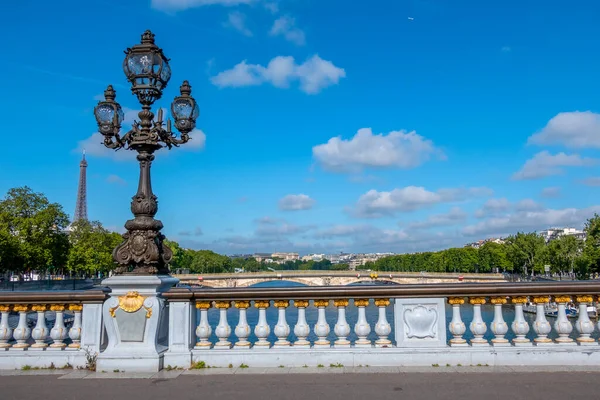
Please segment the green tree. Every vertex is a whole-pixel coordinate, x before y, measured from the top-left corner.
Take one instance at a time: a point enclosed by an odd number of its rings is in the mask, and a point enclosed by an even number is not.
[[[69,240],[71,244],[67,260],[67,267],[70,272],[87,276],[95,275],[101,273],[105,275],[116,267],[112,254],[113,249],[123,241],[122,237],[117,233],[106,230],[99,221],[93,221],[80,220],[75,222],[71,225],[71,231],[69,235]]]
[[[50,202],[43,194],[34,192],[28,187],[20,187],[9,190],[5,198],[0,201],[0,230],[1,234],[0,243],[3,248],[0,269],[12,271],[20,275],[34,271],[43,272],[53,269],[61,269],[65,266],[69,246],[69,242],[65,230],[69,222],[68,217],[59,204]]]
[[[580,256],[583,245],[583,243],[573,235],[564,235],[552,241],[547,245],[547,251],[548,261],[550,264],[553,272],[574,272],[576,258]]]
[[[587,221],[584,230],[586,234],[586,237],[583,248],[583,256],[588,267],[591,271],[589,272],[600,272],[600,217],[598,214],[594,214],[594,216]]]
[[[477,250],[479,268],[479,272],[492,272],[496,267],[500,271],[512,270],[512,265],[508,259],[505,245],[493,242],[486,242]]]
[[[546,251],[544,238],[536,233],[518,233],[514,236],[507,238],[507,254],[508,258],[513,265],[514,272],[520,272],[527,274],[533,271],[543,272],[544,253]]]

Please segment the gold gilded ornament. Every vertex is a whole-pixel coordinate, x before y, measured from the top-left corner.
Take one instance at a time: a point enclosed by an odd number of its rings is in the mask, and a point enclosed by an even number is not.
[[[211,302],[209,301],[199,301],[197,302],[196,303],[196,308],[199,309],[206,309],[204,310],[211,308]]]
[[[548,301],[550,301],[548,296],[534,296],[533,298],[533,302],[537,304],[545,304],[550,302]]]
[[[527,296],[516,296],[518,297],[513,297],[511,300],[513,304],[523,304],[527,303],[528,299]]]
[[[287,308],[289,305],[289,301],[287,300],[278,300],[274,301],[274,306],[278,308]]]
[[[328,300],[314,300],[314,306],[318,308],[323,308],[329,306],[330,301]]]
[[[354,299],[354,305],[357,307],[367,307],[369,304],[369,299]]]
[[[486,303],[486,298],[484,297],[470,297],[469,299],[469,303],[473,305],[482,305]]]
[[[80,312],[83,310],[83,305],[81,304],[70,304],[68,307],[68,309],[69,311]]]
[[[593,301],[593,297],[590,295],[580,295],[576,297],[576,301],[579,303],[592,303]]]
[[[259,309],[265,308],[263,309],[265,309],[269,307],[270,305],[270,301],[266,300],[257,300],[254,302],[254,306]]]
[[[37,312],[43,312],[47,310],[47,305],[43,304],[36,304],[31,307],[31,310]]]
[[[462,305],[465,303],[465,299],[461,297],[452,297],[448,298],[448,303],[452,305]]]
[[[65,305],[63,304],[52,304],[50,307],[50,311],[59,312],[63,312],[65,309]]]
[[[334,306],[337,307],[347,307],[349,304],[349,300],[347,299],[336,299],[338,300],[334,300]]]
[[[10,305],[6,304],[0,304],[0,312],[10,312],[11,309]]]
[[[572,301],[572,300],[571,296],[567,295],[557,295],[559,296],[554,296],[554,301],[557,303],[568,303]]]
[[[295,307],[300,308],[304,308],[308,307],[309,303],[309,301],[307,300],[294,300],[294,303]]]
[[[506,304],[507,302],[507,301],[506,297],[492,297],[491,299],[490,297],[490,302],[495,305],[498,304]]]
[[[29,306],[26,304],[15,304],[13,307],[13,311],[18,312],[26,312],[29,310]]]
[[[390,300],[388,299],[375,299],[374,302],[377,307],[386,307],[390,305]]]
[[[218,309],[226,309],[230,308],[231,304],[231,302],[229,301],[216,301],[215,303],[215,307]]]
[[[250,302],[248,301],[235,301],[235,307],[239,309],[248,309],[250,306]]]

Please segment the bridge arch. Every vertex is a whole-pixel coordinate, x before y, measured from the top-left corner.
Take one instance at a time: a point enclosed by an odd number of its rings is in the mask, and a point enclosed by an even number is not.
[[[268,279],[258,280],[254,283],[250,282],[244,287],[288,287],[309,286],[313,286],[308,281],[300,279],[288,278],[290,279]]]

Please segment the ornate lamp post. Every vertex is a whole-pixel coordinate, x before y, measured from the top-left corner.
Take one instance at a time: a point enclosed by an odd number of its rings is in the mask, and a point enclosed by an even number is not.
[[[155,157],[154,152],[165,146],[170,149],[190,141],[189,133],[194,129],[199,113],[198,105],[191,95],[191,86],[185,80],[180,88],[180,95],[175,98],[171,105],[171,111],[175,121],[175,126],[180,133],[179,139],[172,131],[171,122],[168,118],[164,126],[162,109],[158,111],[156,118],[151,108],[155,101],[161,98],[171,76],[169,60],[155,43],[153,33],[148,30],[142,36],[141,43],[127,49],[123,67],[127,79],[131,84],[131,90],[137,97],[143,109],[138,113],[139,121],[135,121],[131,129],[121,137],[120,130],[124,116],[121,106],[115,101],[116,93],[110,84],[104,93],[105,100],[99,102],[94,111],[100,133],[104,136],[104,144],[107,148],[118,150],[122,148],[136,151],[140,167],[140,175],[137,193],[132,197],[131,208],[134,218],[126,222],[125,227],[128,231],[123,235],[124,241],[113,252],[113,257],[119,265],[115,270],[115,274],[153,275],[160,274],[168,274],[168,265],[172,257],[172,252],[163,242],[164,236],[160,231],[163,226],[162,222],[153,218],[158,210],[157,198],[152,191],[150,170],[151,164]]]

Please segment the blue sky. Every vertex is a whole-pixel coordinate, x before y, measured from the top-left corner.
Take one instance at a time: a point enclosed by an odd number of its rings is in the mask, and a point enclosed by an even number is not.
[[[227,254],[263,251],[335,252],[340,251],[407,252],[445,248],[484,238],[557,226],[581,227],[586,219],[598,211],[600,127],[600,3],[590,0],[578,1],[576,5],[564,1],[380,0],[367,3],[332,0],[117,0],[43,2],[28,0],[2,5],[5,60],[0,65],[4,79],[2,100],[4,145],[0,148],[0,192],[26,184],[64,206],[73,215],[82,147],[88,151],[88,216],[117,231],[129,217],[129,202],[137,187],[137,169],[133,152],[112,152],[100,146],[92,110],[107,84],[113,84],[130,125],[139,109],[121,70],[124,49],[138,43],[142,32],[150,28],[171,62],[173,76],[158,106],[168,107],[184,78],[190,81],[201,112],[192,141],[180,149],[159,151],[153,167],[153,187],[160,200],[159,214],[166,236],[194,249],[206,248]]]

